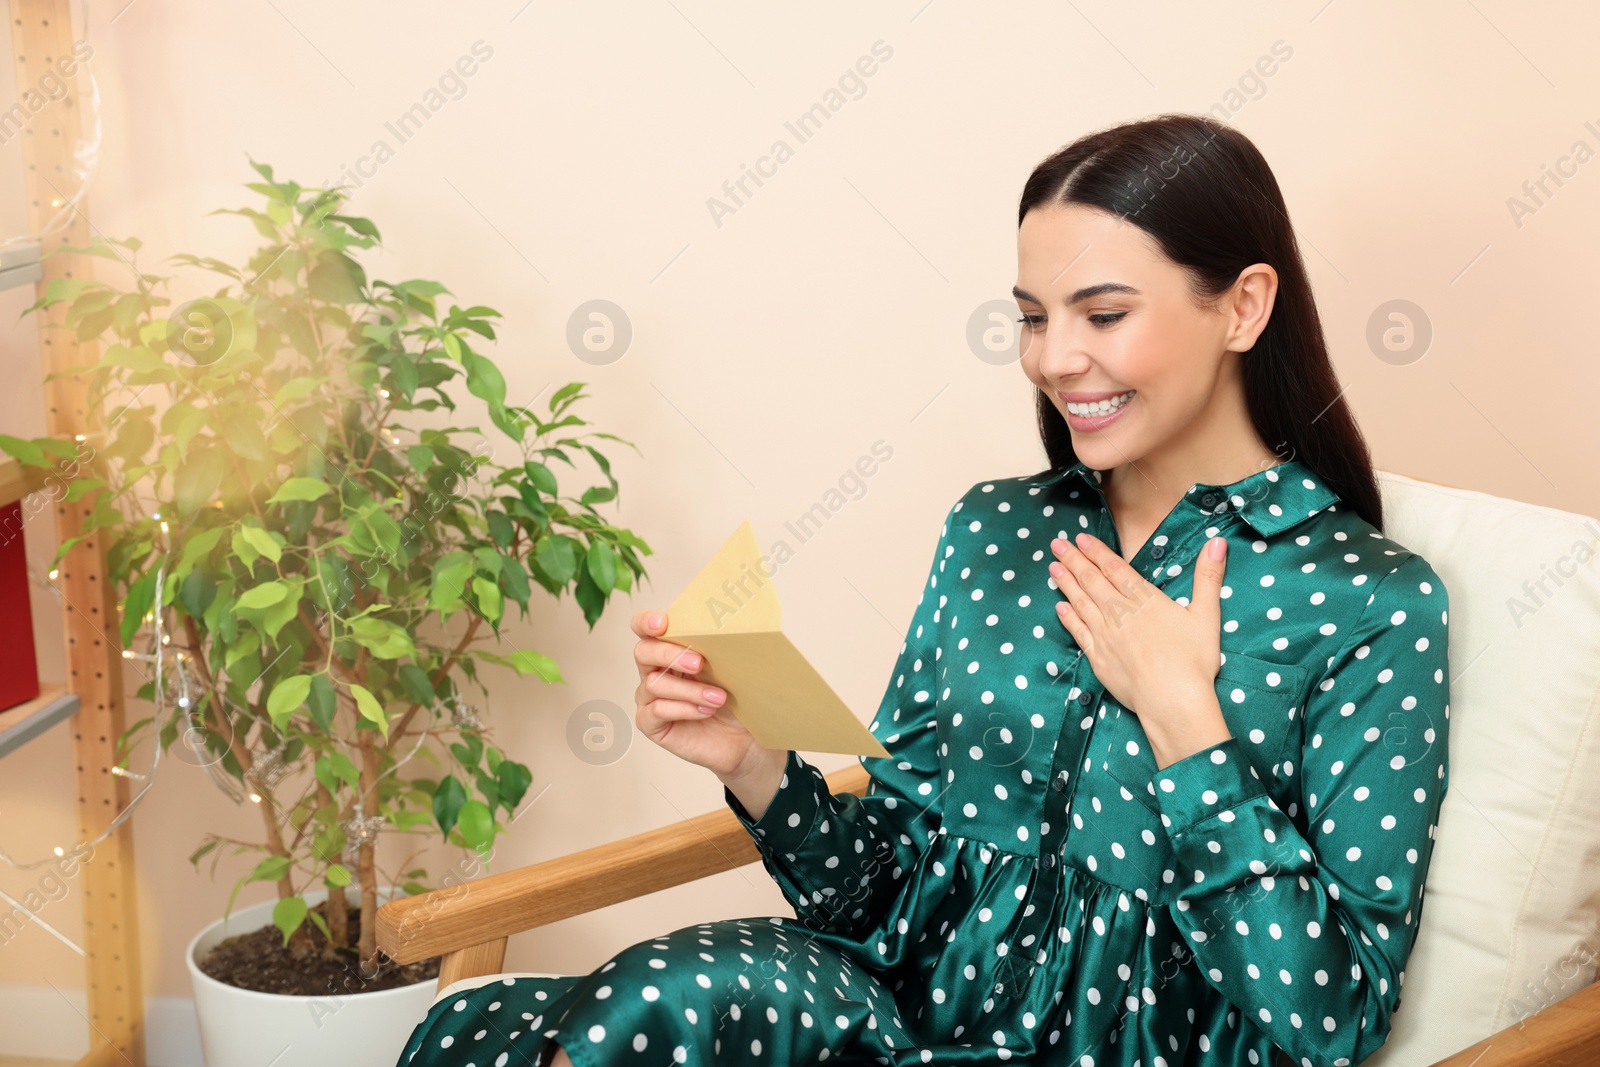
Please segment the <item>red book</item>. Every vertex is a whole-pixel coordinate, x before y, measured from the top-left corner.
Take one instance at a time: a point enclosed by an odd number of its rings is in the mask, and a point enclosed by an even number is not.
[[[0,507],[0,711],[36,698],[41,692],[35,653],[20,501]]]

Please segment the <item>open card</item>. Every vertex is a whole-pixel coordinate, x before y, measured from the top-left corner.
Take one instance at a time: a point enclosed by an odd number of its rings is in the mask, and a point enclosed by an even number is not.
[[[767,575],[750,521],[740,525],[709,562],[667,609],[667,629],[661,637],[703,653],[707,665],[693,677],[724,689],[728,695],[726,707],[765,748],[886,757],[890,754],[781,631],[781,606],[773,583]]]

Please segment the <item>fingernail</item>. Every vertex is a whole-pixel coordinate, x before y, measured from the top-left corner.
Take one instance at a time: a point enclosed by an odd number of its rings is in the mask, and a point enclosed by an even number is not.
[[[704,705],[697,705],[697,710],[703,715],[711,715],[715,713],[717,709],[716,708]]]
[[[653,613],[648,616],[647,623],[651,629],[661,629],[663,622],[661,614],[657,613]]]
[[[702,667],[702,662],[699,656],[695,655],[687,655],[683,661],[686,669],[693,671],[697,671]]]
[[[1217,537],[1208,546],[1208,554],[1210,559],[1219,561],[1224,558],[1226,542],[1224,538]]]
[[[725,696],[718,691],[711,689],[706,689],[703,694],[703,698],[709,703],[719,705],[725,702]]]

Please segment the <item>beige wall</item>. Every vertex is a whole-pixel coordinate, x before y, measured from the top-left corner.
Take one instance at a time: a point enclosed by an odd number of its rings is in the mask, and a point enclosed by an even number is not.
[[[1164,110],[1228,110],[1274,165],[1305,248],[1339,373],[1382,468],[1576,511],[1598,512],[1594,317],[1600,213],[1600,77],[1591,55],[1600,20],[1579,5],[1334,2],[1171,5],[1159,19],[1125,5],[909,3],[808,5],[775,13],[732,4],[494,5],[450,12],[419,4],[317,5],[294,0],[276,5],[149,2],[91,8],[105,134],[88,216],[102,234],[143,238],[147,270],[179,251],[236,258],[256,240],[247,222],[207,211],[246,203],[247,152],[307,185],[328,181],[383,139],[397,150],[359,190],[349,210],[375,219],[387,241],[373,274],[443,279],[461,299],[506,312],[499,358],[516,399],[577,378],[593,384],[581,413],[640,446],[612,451],[624,496],[614,515],[655,545],[651,585],[588,632],[572,602],[545,601],[509,639],[556,657],[572,684],[553,688],[494,672],[490,713],[501,744],[534,769],[534,790],[550,787],[500,849],[507,866],[539,861],[719,806],[719,783],[642,740],[605,768],[580,762],[564,740],[573,708],[599,698],[632,710],[631,611],[665,605],[743,519],[770,545],[881,439],[893,453],[778,578],[789,631],[864,721],[876,707],[948,505],[975,481],[1043,468],[1021,368],[982,362],[965,345],[967,316],[1015,281],[1015,200],[1033,163],[1091,127]],[[233,808],[193,766],[171,759],[135,820],[147,993],[188,995],[181,946],[221,910],[239,862],[226,860],[215,884],[184,861],[205,830],[255,837],[256,812]],[[759,865],[515,939],[509,968],[585,972],[628,943],[708,918],[790,913]],[[0,848],[29,860],[73,835],[69,734],[61,727],[0,764]],[[768,148],[880,39],[893,53],[738,211],[716,222],[706,203]],[[0,296],[0,431],[28,436],[44,432],[35,317],[17,318],[32,294]],[[564,344],[568,314],[595,297],[622,305],[635,327],[631,351],[607,367],[580,363]],[[1364,341],[1372,310],[1402,297],[1423,307],[1435,330],[1432,350],[1408,367],[1380,362]],[[33,929],[0,950],[0,983],[82,985],[78,958]],[[407,144],[385,129],[480,39],[494,52]],[[1507,202],[1583,141],[1586,161],[1519,226]],[[7,234],[24,231],[20,139],[0,145],[0,220]],[[43,673],[61,676],[61,612],[48,590],[36,584],[33,611]],[[75,893],[44,913],[70,937],[82,937]],[[41,575],[53,547],[48,520],[30,529],[30,560]],[[0,888],[19,896],[39,879],[0,869]],[[198,296],[203,281],[187,275],[178,296]],[[433,848],[436,872],[459,858]],[[1246,79],[1263,56],[1271,76]]]

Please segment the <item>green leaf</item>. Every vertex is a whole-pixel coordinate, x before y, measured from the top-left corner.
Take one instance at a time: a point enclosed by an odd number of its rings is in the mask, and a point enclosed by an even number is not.
[[[50,465],[42,449],[31,441],[21,439],[10,435],[0,434],[0,447],[23,464],[29,466],[44,467]]]
[[[273,397],[272,405],[276,408],[308,395],[325,379],[317,377],[296,377],[285,383]]]
[[[248,881],[278,881],[288,872],[290,865],[289,857],[272,855],[262,859],[248,877]]]
[[[491,813],[501,802],[499,787],[498,783],[494,777],[480,770],[475,772],[476,783],[481,794]]]
[[[311,293],[319,299],[336,304],[359,304],[363,299],[361,290],[365,283],[365,273],[355,261],[341,253],[329,253],[324,255],[307,276]]]
[[[281,581],[269,581],[245,591],[237,600],[237,606],[242,609],[254,609],[267,607],[284,600],[288,593],[288,587]]]
[[[414,828],[429,821],[429,815],[418,811],[395,810],[391,816],[391,822],[397,830],[404,831]]]
[[[435,818],[447,840],[449,832],[456,824],[459,813],[467,799],[465,790],[460,781],[452,775],[448,775],[440,781],[433,794],[432,805]]]
[[[297,581],[290,587],[287,595],[280,601],[270,606],[261,614],[260,623],[269,640],[276,640],[283,627],[298,615],[302,584]]]
[[[339,888],[349,886],[352,880],[350,870],[342,864],[335,863],[330,865],[325,873],[324,879],[327,885],[334,888]]]
[[[577,542],[562,535],[555,535],[541,539],[535,552],[535,559],[539,566],[559,585],[564,585],[571,581],[578,571],[579,559]]]
[[[435,701],[436,697],[429,674],[415,663],[403,665],[399,671],[399,678],[408,695],[414,701],[420,704],[429,705]]]
[[[314,501],[331,492],[331,487],[320,478],[306,477],[293,477],[286,480],[273,495],[268,499],[267,503],[278,503],[286,501]]]
[[[530,594],[530,586],[527,571],[519,560],[507,557],[502,566],[502,582],[506,596],[526,609]]]
[[[480,610],[491,624],[497,623],[502,613],[502,593],[494,582],[481,576],[475,576],[472,581],[474,591],[477,597]]]
[[[152,606],[155,593],[156,571],[149,571],[131,586],[125,599],[120,631],[121,640],[124,648],[128,647],[135,633],[143,623]]]
[[[615,588],[617,568],[616,555],[609,545],[601,541],[596,541],[591,544],[587,553],[586,561],[590,576],[602,592],[609,594]]]
[[[258,422],[248,417],[224,418],[223,436],[237,456],[249,460],[263,460],[269,456],[269,446]]]
[[[463,347],[462,356],[462,364],[465,369],[469,392],[495,405],[503,405],[506,397],[506,383],[502,374],[492,361]]]
[[[448,554],[435,563],[429,601],[430,609],[439,611],[447,616],[461,605],[466,584],[472,572],[473,560],[469,554],[457,552]]]
[[[205,505],[220,486],[224,473],[224,458],[217,448],[206,447],[196,453],[189,453],[174,474],[176,503],[180,515],[191,515]]]
[[[182,582],[179,589],[178,600],[185,613],[199,620],[216,595],[217,585],[214,579],[207,573],[192,570]]]
[[[318,758],[314,767],[314,772],[317,779],[331,794],[337,792],[340,783],[354,790],[359,784],[359,773],[352,760],[342,752],[336,752]]]
[[[324,674],[319,674],[313,677],[307,703],[310,716],[319,729],[326,732],[331,728],[336,709],[336,694],[330,679]]]
[[[404,629],[390,622],[367,616],[357,619],[351,623],[349,629],[355,640],[381,659],[393,659],[415,655],[416,651],[412,639]]]
[[[492,841],[494,834],[493,815],[487,804],[480,800],[472,799],[464,802],[459,809],[458,818],[458,827],[465,841],[481,853],[485,850]]]
[[[524,464],[524,469],[535,488],[543,494],[553,497],[557,495],[558,489],[556,477],[552,471],[544,464],[534,461],[529,461]]]
[[[488,528],[492,538],[502,549],[510,547],[515,535],[515,525],[508,515],[504,511],[495,510],[487,513],[486,518]]]
[[[219,840],[213,839],[199,847],[189,858],[190,861],[198,872],[198,861],[210,852],[216,849],[221,842]]]
[[[231,549],[234,555],[243,565],[246,571],[253,571],[254,566],[260,555],[243,536],[243,528],[235,530],[230,542]]]
[[[304,923],[308,910],[307,903],[303,897],[295,896],[279,900],[273,910],[273,922],[283,935],[285,945],[287,945],[291,936]]]
[[[360,715],[365,719],[378,725],[385,739],[387,739],[389,725],[387,717],[381,704],[369,690],[358,684],[351,684],[350,689],[355,698]]]
[[[478,734],[469,732],[464,735],[464,741],[455,743],[450,746],[451,753],[466,767],[475,768],[481,759],[484,749],[483,741]]]
[[[503,656],[484,649],[473,650],[470,654],[478,659],[511,667],[522,675],[537,674],[546,682],[566,684],[555,662],[547,657],[532,650],[519,650],[510,656]]]
[[[163,417],[162,426],[164,432],[170,432],[180,454],[186,454],[190,444],[198,433],[208,422],[208,410],[194,408],[187,404],[176,405]],[[171,418],[171,427],[168,431],[168,418]]]
[[[243,540],[262,556],[277,564],[282,556],[282,548],[267,530],[260,527],[247,525],[240,528],[239,533]]]
[[[312,677],[305,675],[298,675],[280,681],[273,689],[267,701],[267,709],[274,727],[281,731],[292,714],[305,703],[311,687]]]
[[[179,573],[189,571],[197,561],[210,552],[216,545],[225,531],[223,527],[213,527],[189,537],[184,545],[178,569]]]
[[[502,760],[499,765],[496,774],[501,800],[509,813],[514,810],[525,794],[532,780],[531,771],[526,765],[508,760]]]

